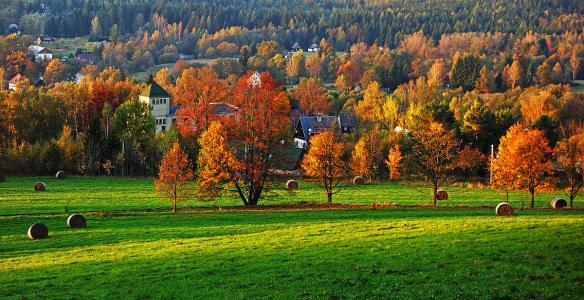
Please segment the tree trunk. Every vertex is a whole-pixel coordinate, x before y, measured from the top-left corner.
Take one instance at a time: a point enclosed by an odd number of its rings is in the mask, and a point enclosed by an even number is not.
[[[332,191],[327,191],[327,200],[328,204],[332,204]]]
[[[177,199],[175,195],[173,203],[173,208],[172,212],[175,213],[176,213],[176,209]]]
[[[535,191],[534,189],[530,189],[530,193],[531,197],[530,202],[531,200],[531,207],[533,210],[534,206],[534,195]]]
[[[433,183],[433,207],[435,208],[437,205],[437,192],[438,188],[437,183]]]
[[[569,206],[570,204],[570,209],[574,208],[573,207],[573,201],[575,197],[573,194],[571,195],[570,196],[570,202]]]

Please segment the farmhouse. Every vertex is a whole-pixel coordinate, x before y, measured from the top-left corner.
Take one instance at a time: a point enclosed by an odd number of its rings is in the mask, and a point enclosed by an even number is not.
[[[51,36],[45,35],[40,35],[37,39],[37,45],[50,44],[54,43],[57,40]]]
[[[308,49],[308,52],[319,52],[320,50],[320,48],[318,44],[313,43],[313,44],[310,45]]]
[[[10,34],[15,34],[20,35],[20,31],[18,25],[14,23],[13,23],[9,25],[7,33]]]
[[[90,53],[79,53],[75,56],[75,60],[81,64],[86,65],[90,64],[94,64],[98,62],[98,58],[96,54]]]
[[[27,77],[24,76],[20,74],[18,74],[12,78],[9,82],[8,86],[9,90],[15,91],[19,82],[27,80]]]
[[[357,119],[356,119],[355,115],[341,111],[338,116],[301,116],[296,120],[295,125],[294,142],[298,148],[306,148],[310,140],[310,137],[322,131],[337,128],[343,133],[351,132],[356,126]]]
[[[52,52],[48,49],[48,48],[36,45],[31,45],[28,47],[28,51],[30,55],[34,56],[35,60],[35,61],[39,62],[44,61],[48,61],[52,60],[53,56]]]

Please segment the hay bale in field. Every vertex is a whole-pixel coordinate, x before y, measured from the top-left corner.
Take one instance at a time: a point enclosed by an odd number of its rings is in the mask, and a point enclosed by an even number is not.
[[[58,179],[66,179],[66,173],[63,171],[58,171],[55,176],[57,180]]]
[[[79,214],[74,214],[70,216],[69,216],[67,220],[67,225],[71,228],[82,228],[86,227],[87,223],[85,217]]]
[[[511,205],[508,203],[504,202],[497,205],[495,211],[496,209],[496,214],[500,216],[512,216],[514,211]]]
[[[560,209],[568,206],[567,201],[561,198],[555,198],[557,199],[553,199],[550,204],[552,208],[556,209]]]
[[[43,182],[37,182],[34,186],[34,190],[38,192],[41,192],[46,190],[46,184]]]
[[[4,175],[0,174],[0,182],[4,182],[6,179]]]
[[[448,200],[448,193],[445,191],[441,189],[440,188],[437,192],[437,200],[441,200],[440,201],[444,200]]]
[[[48,236],[48,229],[46,225],[41,223],[34,223],[36,224],[31,225],[28,231],[28,237],[31,239],[38,239],[47,238]]]
[[[292,179],[291,179],[287,181],[286,186],[288,190],[294,190],[298,189],[299,186],[297,181]]]
[[[363,185],[364,183],[364,178],[361,176],[355,176],[353,180],[353,184],[356,185]]]

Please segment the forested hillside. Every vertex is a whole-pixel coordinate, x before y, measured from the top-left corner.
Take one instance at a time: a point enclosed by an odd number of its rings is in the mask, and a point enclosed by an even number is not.
[[[278,28],[275,38],[282,42],[293,42],[297,40],[305,44],[325,38],[334,41],[338,49],[357,42],[374,43],[392,47],[397,45],[403,36],[421,30],[436,41],[443,33],[464,32],[497,32],[521,34],[531,31],[546,33],[557,33],[564,30],[581,31],[584,24],[582,18],[575,15],[584,12],[584,2],[577,0],[527,0],[481,1],[459,0],[448,1],[434,0],[425,1],[373,0],[283,0],[275,1],[269,0],[165,1],[143,0],[6,0],[0,2],[0,27],[5,30],[10,23],[20,24],[24,33],[35,34],[43,33],[59,36],[74,36],[90,34],[92,19],[97,15],[106,34],[115,23],[123,34],[130,34],[155,25],[148,22],[156,12],[161,15],[170,23],[182,23],[187,32],[206,32],[210,34],[231,26],[241,26],[249,29],[266,28]]]

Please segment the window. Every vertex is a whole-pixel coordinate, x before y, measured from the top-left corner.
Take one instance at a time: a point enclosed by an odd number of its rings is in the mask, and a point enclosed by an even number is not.
[[[162,126],[161,130],[164,131],[166,131],[166,126]]]

